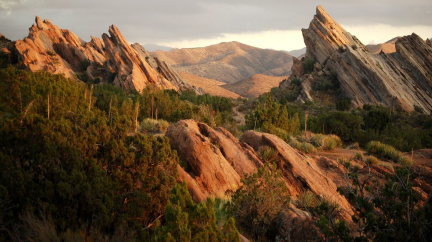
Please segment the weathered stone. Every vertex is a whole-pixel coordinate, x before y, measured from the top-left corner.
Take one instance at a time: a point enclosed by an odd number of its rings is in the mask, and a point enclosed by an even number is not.
[[[68,30],[61,29],[54,25],[48,20],[43,21],[37,16],[35,22],[29,31],[29,35],[23,40],[16,41],[15,46],[18,52],[18,57],[28,69],[32,71],[45,70],[57,74],[63,74],[69,78],[76,78],[77,73],[85,73],[92,79],[98,79],[102,82],[111,82],[125,89],[135,90],[140,91],[147,86],[151,85],[166,89],[184,90],[193,89],[190,85],[183,81],[175,71],[163,62],[160,62],[160,68],[152,68],[146,61],[146,59],[137,48],[133,48],[125,39],[117,27],[113,25],[109,27],[109,35],[103,34],[102,39],[91,37],[91,41],[87,43]]]
[[[282,170],[290,194],[295,197],[300,194],[306,191],[310,191],[321,196],[325,197],[338,203],[342,210],[342,215],[345,219],[350,220],[353,213],[352,207],[345,198],[338,193],[336,185],[322,173],[320,169],[311,158],[302,155],[281,139],[273,134],[261,133],[253,131],[247,131],[240,138],[241,141],[247,143],[257,151],[262,146],[268,146],[278,151],[281,160],[277,167]]]
[[[389,54],[382,53],[378,55],[371,54],[368,50],[357,38],[346,31],[328,15],[322,7],[318,6],[314,18],[311,22],[309,28],[302,31],[307,49],[306,56],[317,60],[316,70],[319,70],[318,64],[324,68],[336,72],[344,96],[352,100],[353,107],[361,107],[365,104],[382,105],[395,109],[412,111],[416,105],[428,113],[432,112],[432,48],[428,43],[415,34],[399,38],[396,42],[396,52]]]

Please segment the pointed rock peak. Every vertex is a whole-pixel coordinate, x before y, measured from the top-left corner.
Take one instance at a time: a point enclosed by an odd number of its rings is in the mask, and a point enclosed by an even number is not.
[[[123,42],[126,44],[127,42],[124,37],[120,31],[115,25],[111,25],[109,28],[109,30],[110,36],[113,41],[114,39],[116,43]]]
[[[36,16],[35,18],[35,22],[38,28],[40,29],[44,29],[45,27],[45,25],[39,16]]]
[[[322,6],[320,6],[320,5],[316,7],[316,15],[323,23],[332,22],[336,22],[333,19]]]

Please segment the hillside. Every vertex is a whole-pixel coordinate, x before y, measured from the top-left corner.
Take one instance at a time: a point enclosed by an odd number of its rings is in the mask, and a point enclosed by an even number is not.
[[[381,51],[388,54],[391,53],[396,52],[396,49],[395,44],[400,37],[396,37],[386,42],[381,44],[371,45],[366,45],[366,46],[372,54],[379,54]]]
[[[250,46],[237,42],[229,42],[227,43],[222,43],[201,48],[175,49],[168,51],[156,51],[151,53],[152,56],[162,59],[180,71],[190,73],[195,75],[212,79],[227,83],[233,83],[250,77],[256,74],[263,74],[273,76],[289,76],[292,63],[292,56],[286,52],[266,49],[262,49]]]
[[[221,82],[211,79],[203,77],[196,76],[192,74],[184,72],[179,72],[180,76],[187,82],[191,85],[201,89],[206,93],[210,94],[210,95],[226,97],[235,99],[240,97],[240,95],[224,88],[225,87],[221,87],[226,83]]]
[[[222,87],[228,90],[238,94],[245,97],[257,97],[262,94],[268,92],[273,88],[279,86],[279,84],[285,77],[277,77],[260,74],[256,74],[256,75],[238,82],[231,84],[223,85]]]

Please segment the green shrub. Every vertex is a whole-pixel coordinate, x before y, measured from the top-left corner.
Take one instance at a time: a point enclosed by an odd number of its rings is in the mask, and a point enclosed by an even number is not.
[[[363,154],[359,152],[357,152],[354,157],[355,161],[356,160],[362,161],[363,159]]]
[[[163,120],[156,120],[148,118],[145,118],[141,123],[139,130],[140,132],[149,133],[165,133],[169,125],[169,124],[167,121]]]
[[[304,73],[308,74],[312,72],[313,72],[315,63],[316,61],[312,58],[308,57],[304,59]]]
[[[298,150],[307,154],[313,154],[317,153],[317,149],[311,144],[306,142],[300,142],[296,139],[292,137],[291,136],[289,143],[290,146]]]
[[[371,141],[367,144],[366,148],[367,150],[370,154],[375,154],[380,157],[390,159],[397,163],[400,163],[405,165],[409,165],[410,163],[409,159],[402,154],[402,153],[391,146],[386,144],[384,144],[378,141]]]
[[[379,162],[378,158],[377,158],[373,156],[368,156],[366,159],[366,164],[371,165],[378,165],[379,163]]]
[[[279,155],[278,151],[269,146],[261,146],[258,152],[263,159],[266,163],[273,163],[279,160],[278,154]]]
[[[299,208],[300,208],[308,210],[315,208],[319,203],[319,199],[315,194],[310,191],[306,191],[298,195],[297,200],[296,198],[295,205]]]

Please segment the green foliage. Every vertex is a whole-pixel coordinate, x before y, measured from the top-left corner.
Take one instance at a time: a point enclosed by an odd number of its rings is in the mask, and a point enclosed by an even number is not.
[[[378,158],[377,158],[373,156],[367,156],[366,160],[365,161],[366,164],[371,165],[378,165],[379,163],[379,162]]]
[[[250,129],[262,129],[271,132],[275,130],[274,128],[279,128],[285,131],[287,135],[295,134],[299,132],[300,124],[299,118],[297,113],[289,115],[287,106],[283,105],[273,102],[271,95],[267,94],[265,98],[265,104],[259,105],[250,114],[246,116],[246,127]],[[282,139],[287,138],[285,137],[281,137]]]
[[[312,72],[313,72],[315,63],[316,61],[312,58],[308,57],[303,60],[304,68],[304,73],[308,74]]]
[[[311,144],[307,142],[300,142],[296,139],[292,137],[291,136],[289,143],[289,145],[296,149],[301,151],[307,154],[316,154],[317,152],[317,150],[314,145]]]
[[[275,165],[267,164],[265,166],[259,169],[257,173],[245,176],[243,180],[243,186],[236,191],[232,197],[232,202],[230,206],[230,210],[234,214],[239,227],[249,232],[253,239],[258,240],[263,239],[274,240],[276,234],[273,233],[278,213],[284,208],[289,205],[290,199],[286,186],[282,178],[281,171],[277,169]]]
[[[167,121],[163,120],[156,120],[147,118],[142,121],[138,130],[143,133],[147,134],[156,133],[165,133],[169,125],[169,124]]]
[[[258,152],[263,160],[268,163],[272,163],[276,162],[280,160],[278,156],[279,154],[277,150],[276,150],[271,147],[267,146],[261,146]]]
[[[301,80],[297,78],[295,80],[294,78],[291,82],[292,85],[301,86]]]
[[[336,102],[336,110],[341,111],[349,111],[351,106],[351,100],[347,99],[341,99]]]
[[[157,241],[233,241],[239,241],[239,234],[235,226],[235,222],[233,218],[229,218],[225,224],[223,233],[217,225],[215,212],[214,208],[215,204],[214,200],[210,198],[204,203],[195,204],[192,199],[187,189],[187,185],[184,183],[182,184],[177,184],[173,187],[165,213],[166,225],[156,228],[154,240]]]
[[[313,132],[322,132],[324,124],[325,129],[338,136],[345,142],[351,143],[357,141],[361,133],[361,129],[363,122],[362,118],[354,113],[342,112],[333,112],[329,113],[323,113],[308,119],[308,128]]]
[[[407,167],[396,169],[394,175],[387,177],[385,183],[382,184],[372,177],[368,177],[360,179],[356,170],[350,169],[348,175],[352,184],[344,188],[337,188],[341,193],[346,196],[356,209],[353,219],[361,230],[356,240],[393,241],[428,241],[432,232],[430,225],[431,217],[427,217],[427,209],[419,204],[418,200],[412,187],[412,181],[415,177],[411,170]]]
[[[366,146],[367,151],[371,154],[374,154],[380,157],[390,159],[397,163],[408,165],[412,162],[400,152],[390,145],[384,144],[378,141],[370,141]]]

